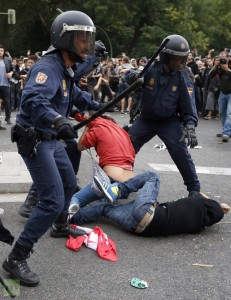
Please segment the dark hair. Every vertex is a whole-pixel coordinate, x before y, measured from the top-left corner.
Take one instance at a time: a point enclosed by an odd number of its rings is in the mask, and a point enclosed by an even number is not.
[[[113,122],[116,124],[117,124],[115,120],[109,116],[105,115],[101,115],[100,117]]]
[[[1,44],[0,43],[0,48],[1,48],[5,49],[3,45]]]

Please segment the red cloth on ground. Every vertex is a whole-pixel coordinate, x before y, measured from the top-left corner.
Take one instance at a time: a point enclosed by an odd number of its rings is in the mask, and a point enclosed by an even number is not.
[[[99,117],[88,124],[89,130],[87,131],[82,143],[86,149],[94,147],[99,157],[99,165],[102,167],[108,165],[123,167],[132,170],[132,165],[135,159],[135,152],[127,132],[119,126],[113,122],[103,118]],[[113,151],[110,150],[113,149]]]
[[[114,242],[114,241],[107,237],[107,236],[103,231],[102,229],[96,226],[94,230],[93,230],[89,233],[90,229],[86,230],[88,234],[74,238],[70,235],[66,243],[66,247],[70,248],[69,249],[77,251],[82,245],[83,244],[87,247],[92,249],[96,251],[101,258],[109,261],[116,262],[118,258],[117,257],[116,246]],[[74,226],[84,230],[85,229],[84,227]]]

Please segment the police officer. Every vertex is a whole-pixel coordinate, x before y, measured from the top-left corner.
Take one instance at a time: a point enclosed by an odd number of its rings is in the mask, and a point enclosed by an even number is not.
[[[54,48],[38,61],[32,68],[29,74],[22,96],[20,111],[16,119],[17,123],[13,129],[12,137],[17,143],[18,149],[30,173],[37,190],[39,201],[8,257],[3,264],[3,268],[17,278],[22,285],[35,286],[39,284],[39,279],[37,275],[30,271],[26,260],[29,256],[35,243],[52,226],[50,234],[52,237],[73,236],[83,235],[85,231],[79,231],[70,227],[67,222],[67,213],[70,201],[76,187],[76,180],[73,168],[61,140],[77,138],[76,132],[71,122],[67,119],[72,102],[76,99],[81,102],[83,98],[92,97],[89,93],[81,91],[74,83],[74,74],[77,62],[83,62],[87,54],[93,53],[94,47],[95,27],[90,17],[80,11],[69,11],[60,14],[54,21],[51,27],[51,43]]]
[[[187,40],[181,36],[173,34],[167,37],[169,41],[163,50],[160,55],[160,60],[151,65],[144,75],[144,83],[142,89],[140,108],[141,113],[129,130],[132,142],[135,149],[136,153],[140,150],[142,146],[150,140],[156,135],[164,142],[171,156],[182,176],[190,196],[197,195],[200,191],[200,185],[192,159],[188,151],[187,146],[183,137],[187,136],[188,144],[192,147],[197,146],[197,139],[195,129],[197,125],[198,119],[193,95],[193,84],[190,80],[187,70],[181,70],[185,65],[189,51],[189,46]],[[137,73],[130,71],[126,75],[129,84],[137,78]]]
[[[77,63],[77,68],[76,68],[74,77],[75,79],[75,83],[81,88],[83,88],[82,83],[83,78],[84,80],[84,75],[90,71],[96,63],[99,63],[100,59],[105,57],[107,54],[106,49],[102,41],[99,40],[95,42],[95,55],[93,56],[88,55],[84,61]],[[37,194],[37,190],[33,182],[32,185],[24,202],[21,206],[18,212],[19,215],[28,219],[34,207],[39,201]],[[74,139],[65,140],[65,149],[72,164],[75,174],[77,175],[79,168],[81,156],[81,151],[78,150],[77,145],[77,141]],[[80,99],[76,99],[76,103],[72,110],[70,114],[75,114],[76,108],[81,112],[89,109],[96,110],[100,109],[102,105],[96,101],[91,98],[90,99],[88,94],[86,98],[82,97]],[[77,183],[76,186],[75,193],[81,189]],[[50,47],[47,51],[55,51],[54,47]]]

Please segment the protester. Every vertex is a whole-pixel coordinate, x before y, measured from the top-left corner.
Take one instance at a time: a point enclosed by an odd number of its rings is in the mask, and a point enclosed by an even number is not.
[[[12,131],[12,137],[17,143],[18,149],[29,171],[37,189],[39,201],[8,257],[3,264],[4,270],[10,273],[19,280],[22,285],[35,286],[39,284],[39,279],[37,275],[30,271],[26,260],[29,256],[35,243],[52,226],[50,234],[52,237],[75,236],[84,235],[84,231],[75,229],[68,225],[67,219],[69,203],[76,187],[76,177],[70,161],[61,140],[77,138],[76,132],[71,122],[67,120],[73,100],[87,97],[91,98],[91,94],[81,91],[74,83],[74,71],[76,62],[83,62],[87,54],[94,54],[94,45],[95,27],[88,15],[78,11],[68,11],[57,16],[50,29],[52,48],[33,66],[27,77],[27,81],[22,94],[20,112],[16,117],[17,124]]]
[[[133,165],[135,157],[135,152],[127,132],[117,125],[113,119],[107,116],[101,116],[92,121],[85,127],[84,131],[79,140],[78,145],[78,149],[81,151],[94,147],[99,158],[99,165],[108,176],[114,181],[125,181],[134,176],[133,169]],[[69,213],[74,213],[81,207],[85,206],[92,202],[103,198],[92,189],[91,184],[89,184],[73,195],[69,209]],[[76,118],[79,122],[87,118],[87,117],[76,114]]]
[[[137,175],[126,182],[120,183],[108,184],[94,177],[95,182],[111,203],[98,203],[92,206],[80,209],[70,220],[70,223],[80,225],[89,222],[97,222],[101,216],[109,219],[121,226],[124,230],[144,236],[165,236],[185,233],[189,234],[201,232],[205,228],[211,226],[220,221],[230,208],[227,204],[220,204],[216,201],[209,198],[203,194],[199,193],[196,197],[191,197],[183,198],[170,202],[166,202],[159,204],[158,199],[160,183],[159,176],[156,172],[146,172]],[[122,205],[116,205],[115,201],[119,199],[126,199],[131,192],[138,192],[135,201]]]

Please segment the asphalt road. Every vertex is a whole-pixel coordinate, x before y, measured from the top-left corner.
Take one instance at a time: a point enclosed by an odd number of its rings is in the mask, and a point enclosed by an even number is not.
[[[66,299],[75,300],[105,300],[109,299],[124,300],[159,299],[182,300],[218,300],[231,299],[231,290],[230,286],[231,278],[230,270],[231,260],[230,252],[231,212],[219,223],[197,235],[182,235],[170,237],[148,238],[138,237],[125,232],[106,221],[95,224],[86,224],[93,229],[95,225],[99,225],[111,239],[115,241],[117,247],[118,261],[114,263],[103,260],[97,256],[96,252],[83,246],[79,251],[73,252],[65,247],[65,239],[54,239],[49,237],[48,231],[34,248],[34,252],[28,261],[31,269],[39,275],[41,283],[36,288],[19,287],[17,299],[30,300],[61,300]],[[196,166],[220,168],[231,168],[230,154],[231,143],[219,144],[215,134],[221,131],[220,121],[200,119],[197,133],[199,140],[200,149],[189,149]],[[202,190],[213,198],[220,202],[225,202],[231,205],[230,188],[230,175],[199,174]],[[153,147],[161,142],[158,138],[155,138],[145,145],[137,156],[135,164],[135,172],[140,172],[152,169],[149,164],[173,164],[167,150],[159,151]],[[175,199],[187,194],[180,173],[167,171],[160,171],[161,180],[160,201],[167,201]],[[0,203],[0,207],[6,209],[2,219],[6,227],[10,229],[15,238],[19,235],[26,221],[16,213],[21,205],[17,198],[23,199],[24,195],[10,195],[5,195],[7,199],[15,199],[15,202],[8,203],[6,202]],[[85,153],[82,158],[79,175],[80,185],[84,185],[92,179],[92,169],[90,159]],[[0,131],[0,151],[16,151],[15,145],[10,142],[9,134],[10,130],[9,125],[6,131]],[[136,277],[147,281],[148,285],[147,289],[136,289],[130,285],[131,279]],[[1,243],[0,252],[1,262],[11,250],[11,246]],[[116,113],[112,114],[120,125],[128,124],[128,116]],[[211,265],[214,267],[206,267],[192,266],[196,263]],[[9,278],[4,271],[0,268],[0,277]],[[3,294],[2,288],[0,288],[0,299],[6,299]]]

